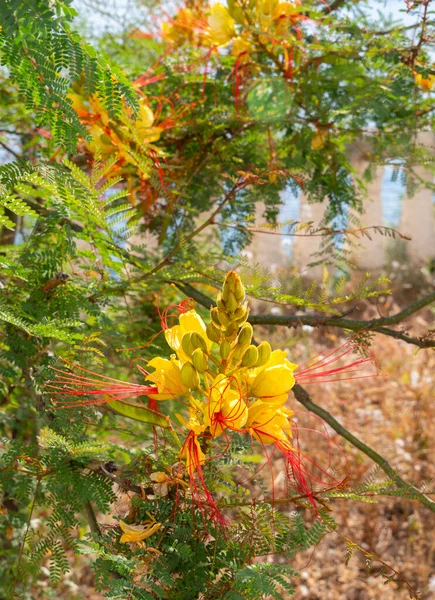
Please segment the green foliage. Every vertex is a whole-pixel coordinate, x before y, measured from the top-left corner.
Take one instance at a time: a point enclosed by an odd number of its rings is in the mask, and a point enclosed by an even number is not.
[[[115,402],[85,406],[81,395],[74,410],[59,410],[47,392],[47,384],[65,364],[127,381],[143,381],[143,374],[129,366],[170,352],[161,333],[161,311],[170,306],[169,325],[191,289],[207,298],[222,282],[226,262],[239,265],[248,282],[248,295],[293,309],[336,314],[356,300],[388,294],[388,280],[365,277],[350,292],[347,277],[325,271],[321,282],[305,282],[298,270],[276,277],[238,255],[251,239],[253,218],[262,202],[262,219],[276,232],[283,191],[303,192],[313,201],[328,200],[322,253],[313,260],[347,269],[350,257],[341,236],[366,236],[350,207],[358,212],[374,164],[396,164],[395,172],[413,193],[418,181],[410,175],[414,164],[434,165],[415,141],[414,130],[432,127],[433,97],[414,87],[413,68],[430,71],[423,37],[417,55],[405,30],[373,21],[357,7],[325,13],[315,2],[304,2],[304,17],[316,20],[316,35],[303,25],[297,35],[290,35],[294,59],[292,73],[282,73],[285,44],[252,51],[252,61],[243,67],[230,50],[202,48],[189,37],[167,48],[156,35],[105,35],[91,47],[70,25],[75,13],[70,1],[6,0],[2,4],[0,106],[0,141],[8,156],[21,159],[0,167],[0,429],[1,435],[0,598],[28,598],[44,567],[49,569],[50,595],[69,568],[70,555],[88,556],[94,562],[96,587],[109,599],[243,600],[283,599],[294,593],[296,573],[292,566],[296,554],[315,547],[338,526],[328,512],[311,517],[308,499],[298,497],[289,480],[288,499],[270,500],[270,478],[248,440],[216,443],[216,459],[203,465],[204,480],[229,523],[226,530],[210,520],[203,494],[195,504],[186,470],[181,468],[177,438],[167,419],[138,402],[132,406]],[[127,130],[135,144],[126,157],[112,156],[105,161],[80,140],[95,142],[92,121],[80,118],[69,95],[72,90],[97,99],[109,116],[114,135]],[[355,489],[334,489],[319,495],[319,506],[336,498],[373,503],[379,495],[416,499],[415,488],[396,488],[391,481],[378,481],[377,474]],[[118,498],[124,490],[123,521],[136,526],[152,518],[162,526],[140,545],[120,542]],[[369,165],[361,180],[355,175],[347,149],[376,124],[366,157]],[[139,94],[144,106],[151,105],[160,138],[151,146],[134,123]],[[288,233],[312,233],[310,224],[289,222]],[[150,475],[168,474],[168,494],[164,494]],[[358,230],[336,226],[338,216]],[[161,430],[161,447],[155,447],[155,426]],[[223,208],[212,220],[208,216],[219,204]],[[323,131],[322,148],[312,142]],[[250,183],[229,193],[241,179]],[[348,542],[349,558],[358,545]],[[243,469],[245,484],[237,477]]]
[[[111,114],[115,117],[121,113],[124,100],[132,109],[137,110],[138,103],[128,81],[119,68],[110,65],[87,44],[69,27],[69,22],[76,12],[70,5],[70,1],[48,3],[43,0],[37,0],[28,4],[13,0],[6,0],[2,7],[2,28],[0,32],[0,49],[1,63],[10,70],[11,79],[17,82],[25,99],[27,108],[35,112],[35,122],[38,126],[49,125],[51,134],[56,145],[60,145],[70,153],[75,150],[78,134],[89,140],[89,135],[86,129],[80,122],[67,93],[73,83],[84,79],[88,95],[96,95]]]

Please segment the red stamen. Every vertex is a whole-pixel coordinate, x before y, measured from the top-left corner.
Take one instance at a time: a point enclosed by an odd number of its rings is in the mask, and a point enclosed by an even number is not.
[[[47,387],[51,396],[98,396],[98,398],[90,398],[84,399],[79,402],[65,401],[54,399],[54,403],[61,407],[68,408],[74,406],[88,406],[112,401],[114,399],[123,400],[140,396],[147,396],[150,394],[158,394],[158,390],[156,386],[138,384],[121,381],[90,371],[72,363],[67,363],[77,369],[93,376],[94,377],[86,377],[81,375],[51,367],[52,370],[59,374],[52,384],[48,382]]]
[[[367,356],[361,357],[349,363],[332,368],[325,368],[337,362],[351,352],[358,351],[358,346],[353,342],[346,342],[345,344],[329,352],[325,355],[321,355],[305,362],[296,369],[295,376],[297,382],[312,383],[324,383],[377,376],[377,373],[362,375],[354,375],[365,370],[360,368],[363,365],[369,363],[376,366],[376,360],[372,352]],[[340,376],[342,374],[351,376],[344,378]]]
[[[192,499],[198,507],[201,512],[205,522],[209,519],[222,526],[228,525],[220,512],[212,496],[207,487],[201,465],[202,461],[199,456],[197,435],[190,430],[182,449],[181,454],[186,453],[189,458],[188,470],[192,493]],[[205,503],[211,511],[204,511],[204,501],[203,496],[205,496]],[[199,479],[199,486],[195,476],[196,474]]]

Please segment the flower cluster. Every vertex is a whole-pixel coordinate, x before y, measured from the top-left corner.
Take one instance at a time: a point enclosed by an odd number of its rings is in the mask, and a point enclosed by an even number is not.
[[[161,123],[155,125],[156,118],[145,97],[140,97],[137,118],[133,120],[131,111],[126,105],[123,112],[115,121],[96,96],[87,97],[84,91],[77,87],[77,91],[69,92],[69,98],[82,123],[86,126],[90,139],[84,142],[86,151],[95,156],[99,154],[103,160],[116,157],[116,161],[108,173],[110,175],[123,175],[126,179],[128,184],[129,198],[132,204],[136,204],[136,198],[137,192],[147,190],[151,163],[160,176],[157,150],[152,144],[158,140],[165,125]]]
[[[232,44],[231,49],[233,56],[238,57],[241,62],[247,62],[251,53],[258,44],[274,41],[276,37],[286,35],[290,26],[305,18],[301,12],[301,0],[279,2],[279,0],[262,0],[244,5],[233,0],[228,0],[227,6],[218,2],[210,5],[205,14],[194,13],[190,8],[182,8],[170,21],[162,24],[162,37],[167,40],[170,44],[177,45],[187,41],[199,45],[217,48]],[[253,23],[261,33],[260,38],[253,30]]]
[[[249,436],[252,440],[260,443],[268,454],[267,447],[278,450],[288,463],[297,487],[315,506],[311,485],[313,477],[297,446],[293,443],[292,426],[292,412],[286,405],[289,393],[297,381],[330,381],[343,374],[358,377],[359,367],[372,358],[360,357],[349,364],[337,367],[332,364],[352,352],[355,348],[349,343],[318,359],[299,366],[290,362],[282,350],[272,350],[268,342],[253,343],[253,328],[247,321],[249,313],[243,284],[237,272],[229,271],[215,305],[210,310],[210,319],[207,326],[198,313],[187,304],[181,306],[177,324],[171,327],[167,325],[167,310],[162,316],[162,327],[167,343],[174,353],[168,358],[156,357],[149,361],[146,369],[139,368],[146,378],[146,385],[118,381],[107,377],[71,374],[61,371],[54,386],[54,394],[87,396],[82,405],[108,402],[116,409],[112,400],[121,403],[130,398],[146,395],[155,414],[164,415],[158,410],[166,400],[178,400],[189,412],[175,415],[185,434],[179,456],[189,476],[193,498],[202,506],[206,501],[215,520],[223,520],[205,484],[202,465],[213,456],[208,455],[216,438],[224,439],[229,445],[231,435],[235,432]],[[66,402],[57,401],[59,406],[68,407],[73,405],[70,400]]]

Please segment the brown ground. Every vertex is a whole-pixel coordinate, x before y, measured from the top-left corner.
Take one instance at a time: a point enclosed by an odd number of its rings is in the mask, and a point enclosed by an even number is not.
[[[434,476],[433,452],[435,406],[433,401],[435,388],[434,376],[435,354],[377,334],[372,347],[382,367],[383,377],[346,382],[332,385],[313,385],[308,388],[314,400],[328,410],[347,428],[386,457],[405,479],[422,484]],[[435,599],[435,516],[416,501],[382,497],[376,505],[345,500],[332,500],[333,514],[339,525],[339,532],[381,558],[404,576],[415,589],[421,592],[422,600]],[[316,548],[298,556],[295,565],[302,577],[294,582],[298,589],[293,600],[404,600],[409,597],[408,591],[394,582],[386,583],[380,573],[380,564],[373,560],[371,571],[367,570],[364,556],[357,550],[345,566],[346,542],[335,534],[331,534]],[[332,332],[307,331],[296,333],[282,329],[273,336],[274,347],[289,348],[291,359],[297,363],[320,352],[323,348],[337,346],[341,340]],[[102,596],[94,592],[92,585],[92,570],[84,567],[82,558],[75,565],[59,591],[58,598],[101,600]],[[373,463],[347,443],[340,442],[348,457],[351,468],[350,488],[362,483],[373,467]],[[432,313],[428,308],[412,320],[413,332],[424,331],[431,327]],[[365,316],[378,316],[370,306],[364,310]],[[48,598],[42,589],[35,598]],[[435,483],[429,484],[426,490],[435,490]],[[301,407],[291,400],[294,411]],[[257,338],[261,339],[262,331],[257,331]]]

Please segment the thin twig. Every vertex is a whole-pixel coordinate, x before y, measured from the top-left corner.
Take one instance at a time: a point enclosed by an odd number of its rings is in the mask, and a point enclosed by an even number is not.
[[[90,501],[86,501],[84,505],[84,513],[90,529],[92,533],[96,534],[99,537],[103,536],[95,514],[94,510]]]
[[[223,200],[219,203],[217,207],[205,221],[193,231],[174,246],[172,250],[156,265],[149,271],[138,277],[134,281],[135,283],[147,280],[156,273],[171,263],[172,259],[184,245],[195,237],[210,225],[228,202],[232,199],[236,192],[242,189],[251,183],[252,179],[248,176],[237,182],[225,196]]]

